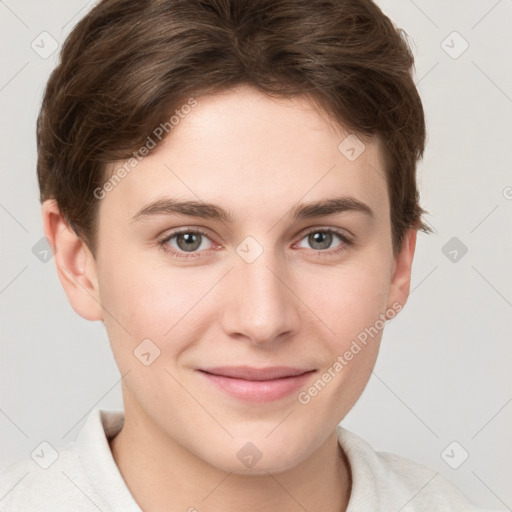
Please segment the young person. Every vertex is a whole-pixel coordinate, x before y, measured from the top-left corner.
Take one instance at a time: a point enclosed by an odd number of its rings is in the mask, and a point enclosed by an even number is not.
[[[402,34],[371,0],[103,0],[77,24],[63,47],[60,62],[48,82],[38,122],[38,172],[45,235],[54,247],[58,276],[75,311],[85,319],[104,322],[122,379],[124,411],[92,410],[76,441],[67,444],[46,468],[24,460],[3,470],[1,510],[232,511],[477,511],[459,491],[436,472],[396,455],[375,452],[365,441],[338,425],[364,390],[375,363],[385,322],[397,315],[407,302],[417,230],[430,231],[423,221],[415,177],[416,165],[424,150],[425,126],[422,105],[412,78],[413,57]]]

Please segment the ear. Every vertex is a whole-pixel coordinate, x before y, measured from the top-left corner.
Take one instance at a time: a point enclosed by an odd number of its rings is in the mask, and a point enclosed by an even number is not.
[[[42,207],[42,217],[45,236],[49,241],[54,251],[54,255],[58,276],[73,309],[83,318],[93,321],[103,319],[103,313],[99,298],[99,291],[95,259],[87,246],[68,225],[62,215],[54,199],[50,199],[43,202]]]
[[[388,310],[393,304],[398,303],[403,307],[407,301],[410,290],[411,272],[416,243],[417,233],[417,229],[410,229],[405,232],[403,239],[401,249],[395,258],[393,274],[391,279],[390,288],[388,296]]]

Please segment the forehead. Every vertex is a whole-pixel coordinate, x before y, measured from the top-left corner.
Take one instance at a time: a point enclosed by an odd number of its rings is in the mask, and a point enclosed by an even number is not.
[[[188,200],[206,201],[223,205],[242,219],[253,216],[256,210],[260,219],[282,213],[299,203],[343,195],[351,196],[373,207],[377,212],[386,213],[388,205],[383,153],[379,139],[363,142],[348,130],[330,120],[309,99],[302,97],[279,99],[271,98],[250,87],[243,86],[227,92],[196,98],[197,104],[182,115],[164,141],[140,160],[101,202],[100,209],[118,215],[120,220],[132,218],[143,206],[159,197],[170,196]],[[111,167],[113,172],[123,164],[119,162]]]

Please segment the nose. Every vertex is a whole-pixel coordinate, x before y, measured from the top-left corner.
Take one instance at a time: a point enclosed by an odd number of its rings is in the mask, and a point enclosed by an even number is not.
[[[268,345],[291,336],[299,330],[300,318],[299,306],[301,302],[293,292],[293,281],[290,270],[286,268],[284,262],[279,262],[271,250],[266,250],[254,261],[249,263],[238,257],[228,279],[223,283],[226,300],[223,301],[222,316],[222,326],[227,335],[233,337],[244,338],[256,345]]]

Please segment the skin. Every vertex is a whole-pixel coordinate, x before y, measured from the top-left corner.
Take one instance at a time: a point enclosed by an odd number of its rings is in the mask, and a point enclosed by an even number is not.
[[[281,510],[344,511],[348,505],[351,483],[350,467],[337,443],[336,428],[363,392],[376,361],[382,330],[307,404],[300,404],[295,393],[275,401],[264,403],[243,402],[219,391],[194,370],[201,367],[247,365],[259,368],[281,365],[318,370],[302,389],[307,389],[349,348],[353,340],[395,304],[406,304],[417,231],[407,230],[400,253],[395,257],[392,251],[389,200],[386,187],[383,155],[379,140],[365,141],[366,150],[353,162],[337,149],[349,132],[331,121],[308,98],[272,99],[245,85],[223,93],[197,98],[198,104],[157,148],[151,151],[100,203],[97,258],[66,224],[52,199],[42,205],[45,234],[56,247],[55,259],[59,278],[74,310],[85,319],[103,321],[121,374],[125,414],[124,429],[110,442],[113,456],[135,500],[146,511],[160,510],[239,511]],[[162,214],[131,222],[131,218],[148,202],[165,196],[216,203],[235,215],[235,222]],[[350,196],[368,205],[375,214],[372,218],[356,210],[295,222],[288,214],[298,204],[341,196]],[[164,251],[157,242],[178,228],[203,228],[208,234],[192,258],[182,259]],[[326,250],[306,236],[330,227],[353,237],[350,246],[334,235]],[[133,350],[147,337],[160,349],[160,355],[147,367],[134,356]],[[248,235],[256,239],[264,252],[250,264],[235,251]],[[262,457],[251,469],[244,466],[235,454],[249,441],[261,451]],[[167,245],[178,252],[183,246],[175,237]]]

